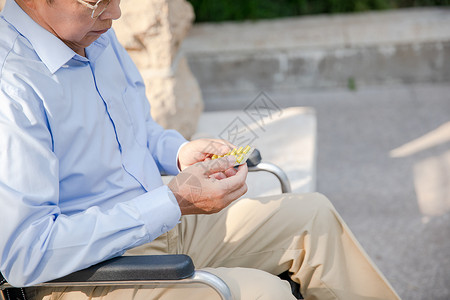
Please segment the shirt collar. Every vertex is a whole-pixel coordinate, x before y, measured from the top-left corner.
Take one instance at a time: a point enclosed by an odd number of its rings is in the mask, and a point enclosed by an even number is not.
[[[86,55],[91,62],[95,62],[100,55],[102,54],[104,50],[109,44],[109,39],[106,37],[109,31],[113,31],[112,27],[108,32],[103,34],[96,40],[90,45],[85,49],[86,53]]]
[[[28,16],[14,0],[7,0],[2,12],[5,19],[22,35],[31,43],[37,54],[50,71],[52,73],[54,73],[77,54],[58,38],[35,22],[30,16]]]

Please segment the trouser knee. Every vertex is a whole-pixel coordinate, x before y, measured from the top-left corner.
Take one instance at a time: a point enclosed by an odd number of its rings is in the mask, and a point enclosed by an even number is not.
[[[206,270],[217,275],[227,283],[235,299],[250,300],[258,299],[262,300],[285,299],[295,299],[292,294],[290,286],[288,282],[280,279],[280,278],[262,270],[247,268],[218,268],[214,269],[208,268]]]
[[[333,205],[329,199],[324,195],[320,193],[311,193],[307,194],[287,194],[288,200],[286,204],[285,209],[295,211],[302,211],[307,210],[311,213],[318,212],[334,212],[336,211]]]
[[[281,207],[284,225],[290,231],[295,231],[300,230],[309,232],[318,230],[321,232],[325,232],[332,228],[339,227],[340,220],[338,214],[329,199],[321,193],[312,193],[310,194],[287,194],[284,202]]]
[[[334,207],[329,199],[324,195],[320,193],[316,192],[317,193],[312,193],[308,195],[310,199],[311,204],[316,206],[318,210],[335,210]]]

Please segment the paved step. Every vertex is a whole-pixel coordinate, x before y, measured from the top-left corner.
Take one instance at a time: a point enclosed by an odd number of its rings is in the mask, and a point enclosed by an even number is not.
[[[317,90],[325,88],[340,88],[390,84],[444,82],[450,80],[450,8],[423,8],[342,15],[303,17],[251,22],[208,24],[196,24],[182,45],[182,51],[186,54],[192,71],[198,80],[206,102],[247,93],[256,95],[260,91],[277,92],[290,89]]]

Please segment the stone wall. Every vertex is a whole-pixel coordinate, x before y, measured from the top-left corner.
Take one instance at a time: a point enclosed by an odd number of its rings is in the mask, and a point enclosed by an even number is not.
[[[182,133],[186,138],[190,138],[196,129],[198,119],[203,109],[203,103],[199,86],[191,72],[183,53],[179,51],[179,47],[192,25],[194,18],[193,7],[185,0],[153,0],[149,1],[133,0],[121,1],[122,16],[113,26],[120,41],[125,47],[140,70],[147,88],[147,96],[151,105],[153,118],[164,127],[176,129]]]

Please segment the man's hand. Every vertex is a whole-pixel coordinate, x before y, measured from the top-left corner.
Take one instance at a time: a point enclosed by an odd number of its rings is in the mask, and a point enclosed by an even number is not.
[[[211,156],[215,154],[219,155],[223,155],[234,148],[234,145],[224,140],[216,139],[200,139],[189,142],[180,149],[178,156],[178,162],[181,171],[188,167],[198,162],[208,160]]]
[[[218,212],[229,205],[233,201],[240,197],[247,191],[246,178],[248,169],[246,164],[239,166],[238,170],[233,168],[235,161],[234,155],[233,156],[199,162],[186,168],[169,182],[168,186],[174,194],[180,207],[182,215],[193,214],[209,214]]]

